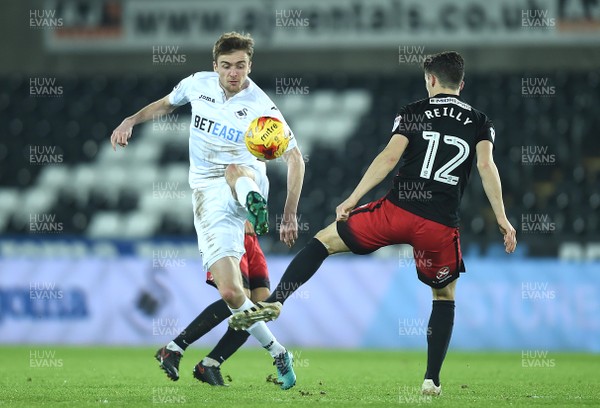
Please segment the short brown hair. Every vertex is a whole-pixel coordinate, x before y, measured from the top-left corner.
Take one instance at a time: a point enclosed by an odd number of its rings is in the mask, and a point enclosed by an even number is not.
[[[254,52],[254,41],[250,35],[251,34],[241,34],[237,32],[229,32],[223,34],[216,42],[213,48],[213,60],[216,62],[219,56],[223,54],[228,54],[238,50],[242,50],[246,52],[251,60]]]
[[[452,51],[447,51],[431,55],[426,58],[423,64],[424,73],[435,75],[439,79],[441,86],[449,88],[458,88],[463,80],[464,78],[464,60],[458,52]]]

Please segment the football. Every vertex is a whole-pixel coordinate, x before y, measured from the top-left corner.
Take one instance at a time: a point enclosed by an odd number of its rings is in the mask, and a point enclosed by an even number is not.
[[[274,117],[263,116],[255,119],[251,122],[245,134],[245,143],[250,153],[261,160],[272,160],[278,158],[286,151],[289,143],[289,136],[286,131],[285,126],[279,119]]]

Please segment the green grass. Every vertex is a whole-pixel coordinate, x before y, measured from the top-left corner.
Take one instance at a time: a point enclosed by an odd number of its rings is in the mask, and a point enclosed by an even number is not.
[[[451,407],[542,406],[600,406],[600,387],[598,381],[600,355],[549,353],[547,357],[554,367],[522,367],[521,353],[470,353],[450,351],[442,373],[444,395],[437,398],[426,398],[419,395],[425,359],[424,352],[296,350],[298,384],[287,392],[265,379],[276,372],[268,356],[263,350],[243,349],[223,366],[223,374],[231,376],[230,388],[213,387],[197,382],[191,375],[192,368],[206,350],[188,349],[180,365],[182,377],[178,382],[169,382],[153,358],[154,348],[76,348],[45,346],[0,347],[0,406],[29,407],[37,406],[76,407],[86,406],[153,407],[163,406],[232,407],[269,407],[290,406],[294,407],[421,406]]]

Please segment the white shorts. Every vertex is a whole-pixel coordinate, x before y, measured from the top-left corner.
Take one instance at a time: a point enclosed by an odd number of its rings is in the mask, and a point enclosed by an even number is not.
[[[203,187],[193,190],[192,198],[194,214],[194,224],[198,239],[198,245],[202,258],[203,266],[206,271],[218,260],[224,257],[231,256],[240,260],[245,252],[244,245],[244,223],[247,218],[247,210],[234,198],[231,190],[224,177],[219,177],[208,180],[203,180]],[[269,183],[264,169],[247,167],[254,171],[254,178],[264,198],[268,198]]]

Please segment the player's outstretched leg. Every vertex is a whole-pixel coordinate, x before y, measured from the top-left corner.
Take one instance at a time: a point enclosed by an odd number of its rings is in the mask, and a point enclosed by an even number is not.
[[[196,341],[211,330],[228,317],[231,313],[225,302],[221,299],[213,303],[207,307],[171,342],[157,351],[155,358],[160,362],[160,367],[167,375],[171,380],[176,381],[179,379],[179,364],[185,350],[189,345]]]
[[[254,171],[242,165],[229,164],[225,171],[225,178],[232,191],[232,193],[239,203],[246,208],[248,212],[247,219],[252,225],[256,234],[261,235],[265,234],[269,231],[268,222],[268,211],[266,199],[260,192],[260,190],[254,178]]]
[[[330,252],[326,247],[319,239],[313,238],[294,258],[286,270],[281,280],[272,294],[263,302],[259,302],[252,308],[241,313],[234,313],[229,319],[229,326],[237,330],[242,330],[247,328],[258,321],[268,321],[273,320],[279,316],[283,302],[303,284],[311,278],[321,265],[330,253],[343,252],[328,244]],[[323,233],[328,232],[334,224],[324,230]],[[317,234],[318,238],[326,240],[327,236],[324,237]],[[338,235],[338,240],[341,240]]]
[[[445,358],[453,329],[455,304],[454,299],[455,286],[457,281],[456,280],[448,284],[445,288],[437,289],[433,289],[433,306],[428,326],[427,343],[428,341],[427,365],[427,369],[422,387],[422,394],[436,396],[441,394],[442,390],[440,380],[440,373],[443,362]]]

